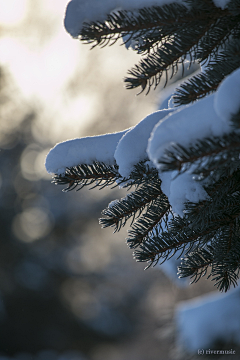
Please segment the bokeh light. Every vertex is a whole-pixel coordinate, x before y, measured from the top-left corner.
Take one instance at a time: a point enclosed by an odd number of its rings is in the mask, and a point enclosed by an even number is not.
[[[41,239],[49,234],[53,227],[53,222],[51,217],[46,209],[42,209],[39,207],[30,207],[14,217],[13,226],[13,231],[17,238],[24,242],[30,242]]]

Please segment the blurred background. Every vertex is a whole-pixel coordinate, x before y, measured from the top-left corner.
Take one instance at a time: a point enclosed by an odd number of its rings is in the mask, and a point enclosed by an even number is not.
[[[61,187],[51,184],[51,176],[47,174],[44,165],[46,153],[58,142],[73,138],[123,130],[137,123],[151,112],[157,109],[164,96],[162,92],[153,91],[147,96],[135,96],[134,91],[125,90],[122,80],[130,67],[139,61],[138,56],[118,43],[113,47],[92,50],[67,34],[63,26],[63,20],[67,0],[0,0],[0,231],[0,360],[12,359],[17,360],[165,360],[187,358],[177,349],[174,310],[179,302],[213,290],[213,285],[205,280],[189,287],[178,287],[158,268],[143,271],[144,265],[135,262],[125,242],[127,228],[112,236],[112,229],[100,229],[98,222],[101,212],[112,199],[124,196],[125,192],[115,189],[97,190],[63,193]]]

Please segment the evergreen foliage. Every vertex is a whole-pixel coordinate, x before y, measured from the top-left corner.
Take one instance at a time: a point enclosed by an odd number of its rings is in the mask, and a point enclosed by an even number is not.
[[[68,184],[67,190],[88,185],[103,187],[107,185],[122,186],[131,191],[126,197],[109,204],[108,208],[103,211],[103,216],[100,220],[101,227],[113,227],[116,232],[131,219],[131,227],[127,239],[128,246],[134,249],[134,256],[137,261],[146,262],[151,266],[168,259],[178,251],[184,256],[179,271],[179,277],[191,277],[194,283],[207,273],[221,291],[227,291],[231,285],[236,286],[240,267],[240,205],[240,134],[236,131],[240,126],[240,111],[232,116],[232,132],[219,137],[205,138],[197,141],[187,148],[177,144],[165,153],[164,157],[159,159],[163,171],[177,170],[179,174],[191,170],[196,176],[196,181],[208,179],[204,187],[208,195],[208,199],[197,203],[185,202],[185,215],[181,217],[173,213],[167,197],[161,190],[161,182],[156,169],[149,166],[148,159],[135,165],[135,169],[128,178],[124,178],[119,174],[117,165],[108,166],[102,163],[90,165],[81,164],[67,170],[64,176],[56,176],[54,182],[58,184]],[[111,45],[123,38],[125,44],[134,44],[134,50],[143,57],[137,65],[131,69],[124,81],[128,89],[139,88],[148,93],[153,85],[155,89],[165,73],[166,83],[186,58],[192,63],[197,62],[205,65],[203,72],[185,81],[175,93],[174,100],[176,106],[193,102],[216,90],[222,80],[240,66],[240,0],[231,0],[223,11],[210,0],[186,0],[184,4],[174,3],[160,7],[155,6],[134,11],[117,11],[108,15],[105,21],[85,23],[78,36],[83,42],[98,46]]]

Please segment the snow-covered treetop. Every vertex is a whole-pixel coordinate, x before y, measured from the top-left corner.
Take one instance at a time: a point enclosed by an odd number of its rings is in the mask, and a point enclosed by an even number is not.
[[[127,89],[139,89],[147,93],[172,77],[182,69],[182,82],[168,102],[167,108],[150,114],[135,126],[117,133],[71,140],[56,145],[47,155],[46,164],[47,171],[55,174],[54,179],[55,184],[68,185],[66,191],[86,186],[103,187],[114,184],[134,190],[125,197],[110,204],[102,213],[104,217],[99,220],[102,227],[113,227],[117,232],[132,217],[127,240],[128,246],[135,249],[134,256],[136,260],[154,265],[160,260],[164,261],[179,250],[185,254],[178,271],[181,277],[191,276],[194,282],[206,274],[208,267],[212,268],[210,275],[220,290],[228,290],[231,284],[237,285],[239,270],[239,235],[240,117],[240,39],[239,0],[132,0],[91,0],[87,1],[72,0],[66,8],[65,27],[72,36],[93,47],[111,45],[122,39],[128,49],[130,47],[142,57],[124,79]],[[195,62],[201,66],[201,71],[183,79],[185,69],[191,67]]]

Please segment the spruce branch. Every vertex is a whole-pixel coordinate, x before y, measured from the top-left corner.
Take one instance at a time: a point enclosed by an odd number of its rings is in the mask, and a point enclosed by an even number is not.
[[[239,23],[240,18],[229,13],[228,12],[225,16],[217,18],[212,19],[211,25],[204,36],[199,40],[195,55],[194,57],[200,59],[203,61],[209,58],[210,59],[216,55],[221,48],[225,49],[228,44],[229,44],[231,37],[236,36],[239,32],[240,28]]]
[[[122,180],[122,182],[123,186],[127,188],[129,189],[132,185],[138,186],[145,183],[150,185],[151,187],[151,184],[159,181],[158,172],[156,168],[151,166],[149,163],[149,159],[146,159],[139,162],[135,165],[134,166],[132,171],[127,179],[125,179],[125,186],[124,185],[124,180]]]
[[[78,190],[86,186],[103,188],[108,185],[112,187],[119,186],[127,190],[135,189],[122,199],[111,202],[100,220],[102,227],[113,227],[115,233],[131,219],[131,226],[128,232],[127,243],[134,251],[135,260],[142,262],[147,262],[149,267],[166,260],[179,251],[183,257],[179,272],[180,277],[191,276],[192,282],[196,282],[205,275],[212,278],[219,290],[227,291],[232,284],[236,286],[240,268],[240,162],[239,158],[240,150],[240,108],[231,118],[232,132],[221,136],[211,136],[193,141],[187,146],[176,144],[170,146],[159,160],[157,168],[147,159],[136,164],[130,175],[124,179],[120,174],[117,164],[108,165],[97,161],[90,165],[84,164],[67,168],[64,175],[55,175],[54,184],[68,185],[66,191],[74,189]],[[124,80],[128,89],[140,87],[148,93],[152,86],[156,88],[166,74],[166,81],[176,73],[180,64],[184,72],[185,60],[189,60],[190,65],[195,62],[206,64],[202,73],[192,77],[180,86],[174,97],[175,104],[183,105],[199,99],[215,91],[223,79],[239,67],[240,59],[240,0],[232,0],[227,3],[224,10],[216,6],[212,0],[185,0],[185,4],[174,3],[162,6],[148,7],[134,11],[117,10],[108,15],[104,21],[85,23],[79,35],[83,42],[101,46],[112,45],[121,38],[126,45],[130,44],[138,54],[144,55],[139,63],[128,72],[128,77]],[[161,183],[158,172],[159,168],[162,171],[177,171],[180,177],[185,171],[201,183],[208,196],[203,200],[196,203],[188,201],[184,204],[184,217],[174,214],[168,199],[161,189]]]
[[[154,182],[159,181],[158,174],[157,170],[149,166],[145,159],[144,160],[135,165],[133,170],[128,178],[125,178],[120,175],[118,171],[118,164],[110,165],[106,164],[102,162],[94,161],[93,164],[80,164],[76,166],[71,167],[67,167],[64,175],[54,175],[52,183],[59,185],[67,185],[69,186],[62,191],[66,192],[74,189],[81,190],[85,186],[94,185],[90,188],[100,187],[101,189],[107,186],[112,186],[113,188],[119,186],[129,189],[133,186],[138,186],[145,182]]]
[[[236,252],[237,248],[239,250],[239,229],[237,225],[238,223],[238,218],[233,219],[235,220],[231,219],[231,223],[222,227],[221,229],[212,241],[212,246],[214,249],[214,260],[217,264],[224,263],[226,267],[230,260],[231,267],[235,263],[237,258],[238,267],[240,266],[239,262],[240,256],[239,252]]]
[[[67,168],[64,175],[55,175],[52,182],[57,185],[67,185],[69,186],[62,191],[66,192],[78,188],[77,190],[79,190],[86,186],[91,186],[89,185],[95,184],[92,188],[99,186],[101,190],[106,186],[113,185],[116,180],[120,180],[122,178],[118,172],[118,165],[107,165],[103,163],[98,162],[94,162],[94,163],[90,165],[86,164],[81,164],[73,167]]]
[[[166,5],[161,7],[157,6],[143,8],[133,12],[131,11],[118,10],[108,14],[106,20],[102,22],[98,21],[98,22],[85,23],[79,35],[81,40],[85,43],[93,43],[93,47],[98,45],[105,46],[109,44],[114,44],[119,39],[123,37],[128,37],[125,41],[134,40],[138,43],[137,48],[141,48],[142,44],[142,39],[146,39],[143,46],[146,47],[147,43],[153,44],[160,41],[166,36],[175,32],[176,30],[176,17],[178,24],[186,25],[190,18],[186,16],[187,9],[184,5],[177,3]]]
[[[227,11],[222,11],[220,16],[219,9],[215,8],[211,17],[209,12],[207,12],[208,16],[200,20],[197,15],[204,7],[204,2],[200,2],[199,8],[193,0],[193,6],[189,13],[192,17],[192,21],[189,21],[187,27],[178,27],[177,32],[173,32],[171,36],[167,37],[166,42],[162,42],[155,52],[144,59],[134,68],[128,72],[133,77],[128,77],[124,80],[127,84],[126,88],[130,89],[141,86],[143,92],[147,86],[147,93],[149,92],[152,85],[156,88],[164,72],[166,76],[165,86],[168,80],[167,77],[167,70],[172,69],[172,75],[176,72],[179,63],[183,63],[188,54],[191,61],[196,61],[200,62],[211,58],[216,55],[220,47],[225,45],[231,34],[235,34],[239,27],[239,18],[233,16]]]
[[[199,251],[191,253],[183,258],[181,264],[178,268],[178,272],[179,278],[183,278],[190,277],[192,280],[190,284],[195,283],[202,277],[206,275],[209,267],[213,267],[212,268],[207,277],[208,280],[211,276],[219,291],[223,291],[227,292],[232,284],[236,288],[239,276],[239,264],[238,268],[234,267],[228,268],[221,263],[216,263],[214,260],[214,251],[213,247],[209,245]]]
[[[196,141],[196,142],[188,147],[185,147],[179,144],[174,144],[169,148],[165,150],[165,154],[158,160],[158,164],[161,165],[161,171],[169,171],[178,170],[179,174],[189,171],[194,174],[201,176],[201,180],[209,175],[213,172],[219,171],[223,168],[227,167],[233,171],[240,167],[239,152],[240,154],[240,133],[233,131],[231,133],[225,134],[220,137],[213,136],[204,138]]]
[[[140,249],[135,251],[134,256],[137,261],[144,262],[149,262],[149,267],[157,264],[162,257],[165,260],[172,256],[179,250],[186,253],[190,252],[193,247],[198,246],[198,247],[203,246],[209,242],[214,235],[218,229],[218,227],[214,226],[205,230],[201,232],[198,228],[192,228],[189,223],[186,217],[182,218],[178,216],[173,218],[168,226],[168,232],[164,231],[156,236],[151,236],[146,239],[139,247]]]
[[[203,248],[199,251],[195,251],[191,252],[183,258],[181,264],[178,268],[178,272],[179,278],[191,277],[189,278],[192,279],[191,284],[199,281],[201,277],[205,276],[209,267],[212,263],[213,259],[213,250],[211,246],[207,245],[206,248]],[[209,274],[208,279],[210,276]]]
[[[194,76],[185,82],[178,88],[173,96],[173,101],[176,106],[185,105],[204,97],[209,94],[215,91],[219,84],[219,80],[211,76],[210,71],[207,73],[201,73]],[[220,78],[223,79],[223,77]]]
[[[81,40],[88,43],[93,43],[93,47],[99,45],[104,46],[108,44],[114,44],[119,38],[123,37],[125,42],[134,41],[134,48],[139,53],[154,52],[144,59],[128,73],[133,76],[124,79],[129,89],[141,86],[143,91],[148,85],[148,92],[153,84],[156,89],[164,72],[167,75],[168,70],[172,69],[172,75],[177,71],[178,65],[184,61],[187,55],[200,61],[208,58],[211,52],[216,52],[219,47],[223,45],[229,34],[238,22],[234,16],[228,11],[215,7],[211,1],[203,1],[199,2],[193,1],[188,1],[192,8],[188,9],[183,5],[176,3],[166,5],[159,7],[144,8],[134,12],[128,11],[115,11],[108,15],[105,21],[101,22],[93,22],[89,24],[85,23],[79,35]],[[165,61],[159,61],[165,56]]]
[[[221,230],[224,226],[231,227],[232,225],[240,215],[239,205],[240,195],[240,172],[237,171],[230,175],[222,177],[216,182],[210,186],[206,187],[205,188],[209,195],[209,199],[197,203],[187,202],[185,205],[185,212],[191,228],[198,229],[199,233],[211,228],[215,228]]]
[[[132,89],[140,86],[142,89],[142,93],[147,87],[147,95],[151,88],[154,84],[154,90],[158,86],[164,73],[166,76],[165,86],[167,84],[168,78],[168,72],[170,68],[173,74],[177,72],[179,64],[183,64],[188,54],[192,60],[192,50],[200,38],[204,35],[208,28],[208,24],[200,24],[196,22],[190,29],[181,29],[164,43],[153,54],[149,54],[146,58],[142,59],[139,64],[127,72],[132,77],[126,77],[124,80],[127,89]]]
[[[214,239],[212,245],[214,249],[214,257],[212,265],[211,277],[213,277],[213,281],[216,281],[215,284],[219,290],[227,292],[230,288],[230,285],[237,286],[237,280],[239,279],[240,263],[240,248],[239,229],[240,231],[239,222],[239,217],[234,220],[231,224],[231,226],[223,228],[222,232],[218,239]]]
[[[240,59],[240,39],[234,39],[228,43],[225,48],[220,51],[212,57],[207,66],[204,72],[196,75],[192,77],[188,80],[181,84],[181,85],[176,91],[173,97],[174,103],[177,106],[181,105],[185,105],[203,97],[215,91],[222,80],[233,71],[239,67]]]
[[[240,13],[240,0],[230,0],[227,4],[227,9],[231,14],[235,15],[239,15]]]
[[[130,248],[135,248],[147,240],[149,236],[153,233],[158,234],[161,229],[162,231],[162,226],[161,222],[165,220],[164,218],[169,214],[170,210],[170,205],[166,196],[162,192],[162,194],[158,196],[156,200],[154,200],[150,206],[148,206],[144,214],[139,218],[137,222],[134,223],[132,227],[128,232],[127,243]]]
[[[239,275],[239,271],[236,273],[233,271],[229,269],[225,269],[222,265],[217,266],[215,269],[215,277],[212,279],[217,282],[213,285],[216,285],[219,290],[219,291],[224,292],[222,291],[227,292],[233,284],[234,287],[238,286]],[[214,274],[212,275],[213,277],[214,275]]]
[[[203,202],[201,207],[195,204],[195,209],[201,210],[198,212],[189,212],[187,217],[194,228],[199,227],[200,233],[208,229],[216,227],[216,231],[210,242],[211,246],[209,245],[205,248],[198,247],[184,258],[179,271],[180,277],[193,277],[193,282],[198,281],[200,277],[206,275],[207,267],[211,265],[212,269],[208,277],[212,277],[220,291],[227,291],[232,284],[236,287],[236,283],[239,273],[240,261],[239,220],[240,216],[239,203],[240,197],[239,172],[234,174],[230,180],[226,177],[224,181],[219,182],[217,191],[213,194],[215,198],[210,201]]]
[[[161,185],[161,181],[159,179],[151,184],[144,183],[142,186],[137,188],[137,190],[129,194],[124,198],[113,203],[109,205],[107,209],[103,210],[102,215],[106,217],[100,218],[99,222],[103,228],[108,227],[114,227],[114,232],[119,231],[121,227],[125,225],[128,219],[132,217],[132,224],[136,217],[140,216],[143,211],[146,207],[149,208],[152,202],[162,193],[160,185]]]
[[[155,44],[159,42],[166,37],[175,34],[179,29],[184,28],[197,21],[202,22],[208,19],[215,20],[227,15],[229,12],[214,6],[213,1],[207,1],[207,7],[205,1],[200,2],[200,6],[196,1],[184,1],[193,7],[189,10],[184,4],[174,3],[166,4],[162,6],[145,7],[134,11],[118,10],[114,11],[107,15],[104,21],[91,22],[89,23],[85,22],[79,34],[79,38],[85,43],[93,43],[93,47],[98,45],[102,46],[111,45],[122,37],[127,37],[126,42],[130,40],[135,40],[137,44],[135,49],[139,52],[143,52],[151,50]]]
[[[237,286],[237,281],[239,276],[240,260],[239,224],[237,227],[237,232],[235,226],[238,221],[237,219],[231,226],[222,228],[217,237],[214,238],[210,245],[207,245],[203,248],[197,248],[182,259],[181,265],[178,269],[178,274],[180,278],[189,277],[193,279],[191,283],[197,282],[201,277],[205,276],[209,267],[211,267],[211,271],[209,273],[207,278],[212,277],[212,281],[215,281],[215,286],[221,291],[228,291],[231,285]]]
[[[174,251],[174,253],[180,249],[187,254],[193,249],[200,249],[210,242],[212,245],[221,243],[224,244],[222,239],[224,230],[225,232],[225,240],[229,242],[229,233],[232,226],[240,216],[239,204],[240,196],[240,191],[227,198],[228,199],[222,198],[222,201],[218,204],[214,204],[211,200],[195,204],[195,213],[191,214],[189,211],[183,219],[178,216],[171,220],[170,224],[168,226],[168,232],[163,232],[156,236],[148,237],[140,246],[140,250],[135,251],[135,257],[137,261],[151,262],[149,266],[154,265],[162,258],[167,259]],[[224,253],[223,248],[220,254]]]

